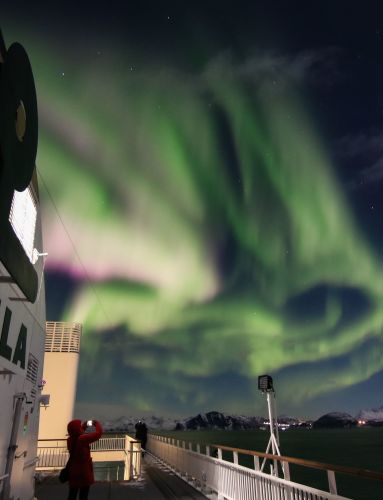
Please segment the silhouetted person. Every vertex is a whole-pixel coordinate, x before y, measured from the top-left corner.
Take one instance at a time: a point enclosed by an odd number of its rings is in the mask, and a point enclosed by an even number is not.
[[[144,421],[139,420],[136,424],[135,426],[136,434],[135,432],[135,437],[136,439],[141,441],[141,446],[144,450],[146,448],[147,438],[147,434],[148,430],[146,425]]]
[[[81,423],[81,420],[72,420],[67,427],[69,435],[67,442],[67,447],[70,454],[69,469],[69,491],[68,500],[76,500],[79,491],[79,500],[87,500],[90,486],[94,483],[94,477],[92,461],[90,453],[90,443],[98,440],[102,434],[102,428],[99,422],[95,420],[91,421],[93,427],[95,427],[95,431],[86,433],[87,423]]]

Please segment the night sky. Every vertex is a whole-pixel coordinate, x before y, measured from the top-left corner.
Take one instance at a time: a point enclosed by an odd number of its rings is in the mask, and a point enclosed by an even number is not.
[[[64,3],[15,1],[1,14],[1,27],[7,45],[16,40],[25,46],[32,62],[38,95],[40,130],[37,162],[42,202],[46,259],[47,319],[82,322],[84,327],[78,388],[77,413],[85,417],[155,414],[181,417],[212,410],[248,415],[265,413],[266,405],[257,389],[257,376],[268,372],[275,380],[279,413],[313,417],[335,410],[352,412],[382,405],[383,365],[383,9],[377,2],[313,1],[160,2],[121,6],[114,1],[102,5],[68,0]]]

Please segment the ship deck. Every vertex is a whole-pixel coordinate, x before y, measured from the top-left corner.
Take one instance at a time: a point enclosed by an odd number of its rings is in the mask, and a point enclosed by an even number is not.
[[[187,500],[206,500],[206,496],[179,477],[153,457],[146,453],[142,464],[142,473],[139,479],[126,482],[122,481],[108,481],[96,482],[91,488],[89,496],[90,500],[121,500],[127,498],[130,500],[172,500],[176,499]],[[38,500],[66,500],[68,493],[68,486],[61,484],[58,480],[57,476],[46,476],[43,481],[36,483],[35,495]]]

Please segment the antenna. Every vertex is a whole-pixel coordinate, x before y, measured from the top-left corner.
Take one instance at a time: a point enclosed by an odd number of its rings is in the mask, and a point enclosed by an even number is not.
[[[278,426],[276,414],[276,404],[275,391],[273,385],[273,378],[269,375],[262,375],[258,377],[258,389],[264,394],[266,394],[268,407],[269,420],[270,436],[266,450],[266,455],[270,450],[270,446],[273,455],[281,456],[280,450]],[[278,476],[278,461],[274,459],[274,467],[270,464],[271,474],[277,476]],[[266,461],[265,457],[260,470],[263,471]],[[283,474],[285,475],[283,464],[282,465]]]

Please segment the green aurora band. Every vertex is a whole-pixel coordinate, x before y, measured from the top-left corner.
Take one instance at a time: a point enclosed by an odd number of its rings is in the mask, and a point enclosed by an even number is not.
[[[282,408],[294,408],[315,397],[362,382],[383,368],[383,279],[381,263],[355,223],[353,215],[295,82],[280,73],[276,83],[268,72],[243,73],[225,58],[218,59],[194,76],[145,62],[131,67],[128,55],[80,64],[69,58],[59,61],[38,44],[30,50],[38,87],[41,129],[37,164],[93,282],[82,280],[60,320],[83,322],[84,328],[78,399],[82,402],[120,404],[127,406],[127,413],[142,412],[186,414],[216,408],[221,410],[254,413],[255,377],[265,371],[277,376]],[[46,246],[50,254],[46,266],[63,268],[84,279],[83,270],[42,187]],[[306,311],[304,297],[318,292],[321,298],[315,311]],[[350,316],[349,296],[359,298],[361,306]],[[298,312],[292,312],[291,304],[298,304]]]

